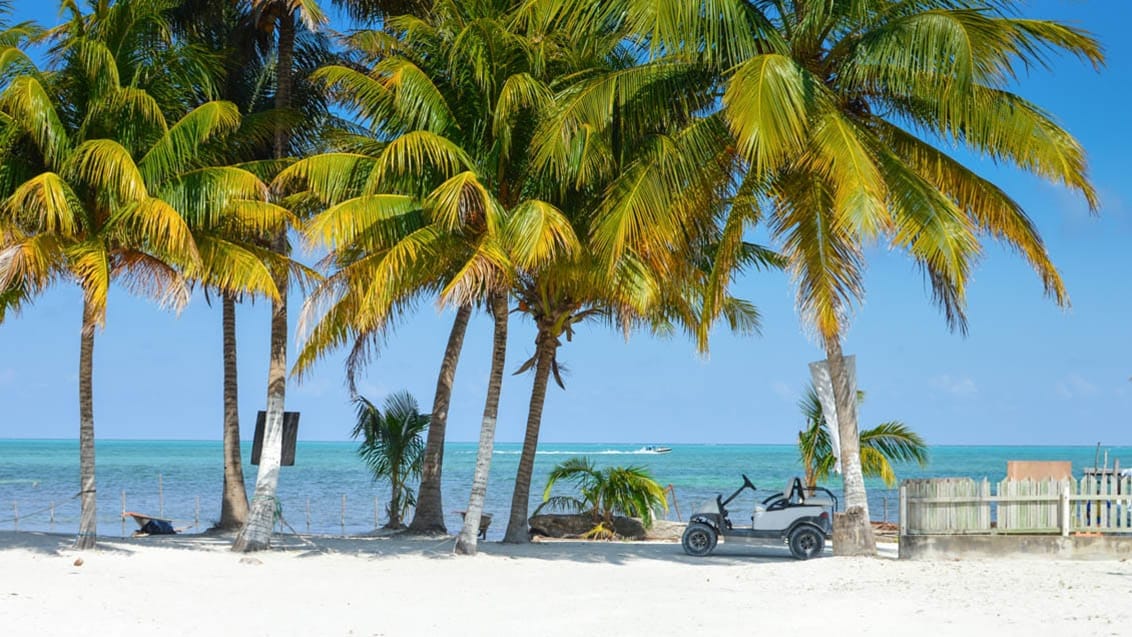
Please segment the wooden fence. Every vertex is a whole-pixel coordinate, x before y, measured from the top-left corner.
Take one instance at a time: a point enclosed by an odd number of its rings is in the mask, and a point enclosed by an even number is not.
[[[992,495],[989,480],[955,479],[905,480],[900,489],[900,533],[910,535],[945,535],[1007,533],[1023,534],[1072,533],[1132,533],[1132,478],[1110,475],[1060,481],[1002,480]]]

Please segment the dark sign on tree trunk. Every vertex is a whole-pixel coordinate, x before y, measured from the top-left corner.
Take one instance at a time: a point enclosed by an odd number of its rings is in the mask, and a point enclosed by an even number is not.
[[[284,412],[282,445],[281,466],[294,466],[298,427],[300,412]],[[258,411],[252,450],[251,465],[258,465],[260,458],[263,442],[266,418],[266,411]]]

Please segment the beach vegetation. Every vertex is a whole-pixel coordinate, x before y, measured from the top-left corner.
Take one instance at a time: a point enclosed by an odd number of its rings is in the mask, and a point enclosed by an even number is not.
[[[795,285],[798,307],[808,330],[825,351],[835,396],[846,504],[858,526],[837,545],[846,554],[875,554],[861,463],[855,401],[841,347],[854,309],[863,299],[867,246],[882,244],[911,258],[924,274],[925,283],[950,328],[965,332],[968,282],[983,241],[991,238],[1012,248],[1034,269],[1046,292],[1059,306],[1068,303],[1065,287],[1032,220],[1015,200],[985,177],[968,168],[951,153],[958,150],[1008,166],[1076,191],[1093,210],[1098,204],[1081,145],[1046,112],[1011,91],[1016,78],[1025,70],[1045,68],[1049,55],[1070,54],[1097,68],[1104,62],[1101,47],[1089,33],[1063,23],[1018,17],[1016,2],[991,3],[977,10],[960,0],[919,3],[872,2],[816,3],[799,1],[722,4],[735,10],[656,15],[652,49],[693,49],[692,55],[720,72],[721,115],[744,165],[738,183],[758,193],[757,206],[774,245],[779,246]],[[686,212],[678,208],[660,208],[663,213]]]
[[[191,52],[168,36],[168,23],[156,3],[97,4],[94,13],[83,15],[74,8],[68,21],[49,33],[54,67],[40,72],[18,48],[7,48],[2,58],[20,70],[0,95],[5,131],[0,157],[4,177],[0,190],[7,243],[0,258],[0,290],[15,286],[30,298],[61,279],[75,282],[82,291],[83,302],[79,374],[81,506],[78,548],[91,548],[97,538],[92,379],[94,335],[105,323],[109,288],[113,282],[177,311],[188,303],[191,280],[207,280],[220,289],[276,297],[279,293],[264,269],[234,267],[247,254],[242,248],[218,242],[208,231],[221,216],[238,213],[240,223],[254,229],[280,221],[279,211],[266,202],[267,186],[254,174],[238,167],[211,165],[203,150],[209,143],[234,132],[241,117],[231,102],[193,100],[194,96],[210,93],[211,80]]]
[[[560,348],[575,337],[583,323],[605,324],[628,336],[635,330],[667,335],[683,330],[706,352],[709,328],[723,318],[734,331],[750,334],[758,329],[758,313],[753,305],[728,294],[724,282],[739,269],[776,266],[777,256],[770,250],[745,241],[742,233],[751,226],[737,214],[729,228],[719,224],[733,200],[727,186],[737,158],[723,141],[727,131],[718,118],[701,117],[714,101],[712,74],[702,66],[668,60],[642,64],[649,56],[634,42],[633,23],[621,19],[615,11],[566,3],[548,8],[527,26],[540,41],[553,33],[567,52],[550,98],[541,109],[530,141],[532,162],[529,183],[538,188],[541,210],[521,204],[508,224],[508,236],[519,239],[508,243],[517,275],[511,291],[519,313],[530,319],[536,329],[533,354],[515,371],[534,374],[527,421],[504,542],[528,542],[528,506],[533,468],[549,381],[566,388],[559,360]],[[530,230],[551,227],[552,220],[570,240],[563,249],[539,255],[528,248],[538,235]],[[668,225],[663,211],[698,210],[699,222]],[[646,245],[624,239],[649,234],[657,243]]]
[[[543,507],[589,514],[592,518],[594,526],[585,536],[597,539],[611,539],[615,537],[613,522],[615,514],[641,519],[646,528],[651,527],[655,510],[668,511],[665,491],[644,467],[637,466],[597,468],[588,458],[580,457],[570,459],[556,465],[550,472],[543,496],[543,503],[535,512],[536,516]],[[576,491],[575,495],[552,495],[553,487],[560,482],[569,482]]]
[[[297,65],[299,81],[294,84],[291,112],[284,113],[276,108],[271,90],[276,68],[269,54],[271,48],[270,35],[254,25],[256,15],[247,3],[171,2],[168,11],[174,32],[207,64],[216,96],[237,106],[243,116],[237,131],[221,143],[211,143],[205,151],[216,164],[242,166],[267,179],[280,168],[273,160],[277,119],[285,120],[292,136],[301,139],[314,137],[320,119],[325,115],[326,98],[304,79],[309,70],[334,58],[327,39],[302,29],[297,35],[303,54]],[[220,518],[214,528],[221,530],[238,530],[246,523],[249,509],[240,448],[238,369],[236,342],[236,308],[248,295],[218,288],[204,279],[205,299],[211,303],[212,294],[220,298],[223,359],[223,446],[224,468]],[[213,220],[209,230],[217,245],[241,247],[243,260],[227,270],[229,276],[270,267],[269,276],[276,277],[290,269],[292,277],[313,278],[315,274],[271,247],[269,237],[279,232],[282,223],[294,228],[299,218],[277,197],[272,198],[280,215],[268,227],[252,227],[239,222],[238,215],[227,215]],[[293,154],[303,153],[292,146]]]
[[[928,447],[924,440],[901,421],[888,421],[871,428],[860,430],[860,453],[862,473],[865,477],[880,478],[889,489],[896,485],[897,479],[893,464],[916,462],[922,467],[928,464]],[[828,480],[837,462],[832,445],[828,423],[825,419],[822,406],[815,389],[811,385],[799,405],[805,419],[805,427],[798,434],[798,446],[804,470],[804,482],[807,487],[814,487],[819,482]],[[857,404],[864,402],[865,392],[857,391]]]
[[[387,479],[391,485],[390,500],[387,509],[389,520],[385,528],[398,529],[403,527],[403,520],[408,508],[415,504],[412,481],[420,476],[425,443],[421,436],[430,424],[430,414],[420,414],[417,402],[409,392],[401,391],[387,396],[381,410],[360,394],[354,398],[356,421],[350,436],[361,440],[357,452],[376,480]]]
[[[273,175],[280,165],[310,152],[315,139],[302,135],[299,124],[310,123],[312,116],[325,114],[325,102],[318,91],[306,90],[307,101],[297,89],[313,89],[313,84],[306,81],[315,66],[328,60],[310,55],[311,47],[303,45],[322,37],[319,33],[328,20],[317,0],[250,0],[250,12],[241,24],[247,29],[245,36],[257,45],[262,53],[272,59],[274,73],[269,77],[273,109],[267,119],[271,132],[271,161],[261,165],[266,177]],[[273,268],[273,280],[280,294],[272,300],[264,444],[257,473],[255,492],[247,519],[233,543],[233,551],[248,552],[269,548],[277,501],[275,495],[278,481],[288,368],[287,346],[288,336],[288,300],[290,273],[287,268]],[[269,234],[268,247],[277,255],[290,255],[287,226],[279,223]]]
[[[511,268],[500,240],[508,208],[499,200],[500,185],[514,170],[506,157],[500,158],[495,140],[497,127],[487,126],[496,95],[489,93],[513,71],[504,61],[520,64],[526,54],[519,42],[496,29],[485,28],[500,10],[493,3],[439,7],[424,19],[409,15],[387,18],[383,29],[355,33],[349,41],[361,65],[335,65],[320,69],[318,77],[343,106],[369,127],[337,131],[329,138],[335,150],[305,159],[286,169],[276,181],[281,187],[306,192],[324,208],[307,226],[306,235],[312,244],[330,247],[329,274],[308,299],[302,320],[304,339],[295,369],[300,373],[331,349],[348,345],[347,374],[351,380],[388,336],[396,321],[427,297],[457,310],[437,385],[434,412],[440,416],[429,436],[418,531],[444,530],[439,485],[447,404],[468,318],[475,307],[485,308],[494,319],[492,366],[484,410],[481,440],[493,441],[506,349],[507,291]],[[480,450],[485,464],[475,470],[470,501],[458,550],[473,551],[490,455],[490,447]],[[483,58],[490,49],[501,57],[495,61]],[[492,39],[483,50],[481,37]]]

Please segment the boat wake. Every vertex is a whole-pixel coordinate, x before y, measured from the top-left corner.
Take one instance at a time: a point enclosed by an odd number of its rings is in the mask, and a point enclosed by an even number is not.
[[[560,455],[568,455],[572,456],[587,455],[656,455],[667,453],[666,451],[658,451],[645,448],[633,450],[616,450],[612,449],[600,450],[537,450],[535,455],[545,455],[549,456]],[[512,450],[495,450],[493,454],[502,455],[520,455],[522,451]],[[469,453],[475,453],[474,450]]]

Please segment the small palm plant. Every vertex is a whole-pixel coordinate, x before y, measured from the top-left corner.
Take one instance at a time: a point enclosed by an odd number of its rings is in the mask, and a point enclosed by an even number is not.
[[[387,479],[391,482],[391,495],[388,509],[389,521],[384,528],[399,529],[403,527],[402,521],[409,507],[415,504],[412,488],[408,482],[420,476],[424,449],[423,433],[428,427],[431,415],[419,413],[418,402],[406,390],[389,395],[384,402],[382,411],[361,395],[354,397],[356,409],[356,423],[352,433],[353,438],[362,440],[357,451],[376,480]]]
[[[896,478],[892,463],[915,462],[924,467],[928,462],[927,446],[923,439],[900,421],[890,421],[860,432],[860,454],[863,476],[868,477],[879,477],[890,488],[896,485]],[[806,419],[806,428],[798,433],[798,443],[805,472],[805,484],[810,487],[828,478],[836,462],[832,447],[829,431],[817,393],[811,384],[799,405]],[[864,399],[864,392],[858,391],[857,398],[859,405]]]
[[[652,477],[644,467],[608,467],[598,470],[589,459],[584,457],[570,459],[555,466],[550,473],[543,497],[543,503],[536,512],[547,506],[557,509],[591,513],[595,526],[584,536],[588,538],[611,539],[616,535],[613,529],[613,515],[617,514],[641,518],[646,528],[652,525],[653,510],[657,508],[667,511],[668,507],[664,490]],[[580,493],[580,498],[571,496],[550,496],[553,487],[560,479],[572,482]]]

